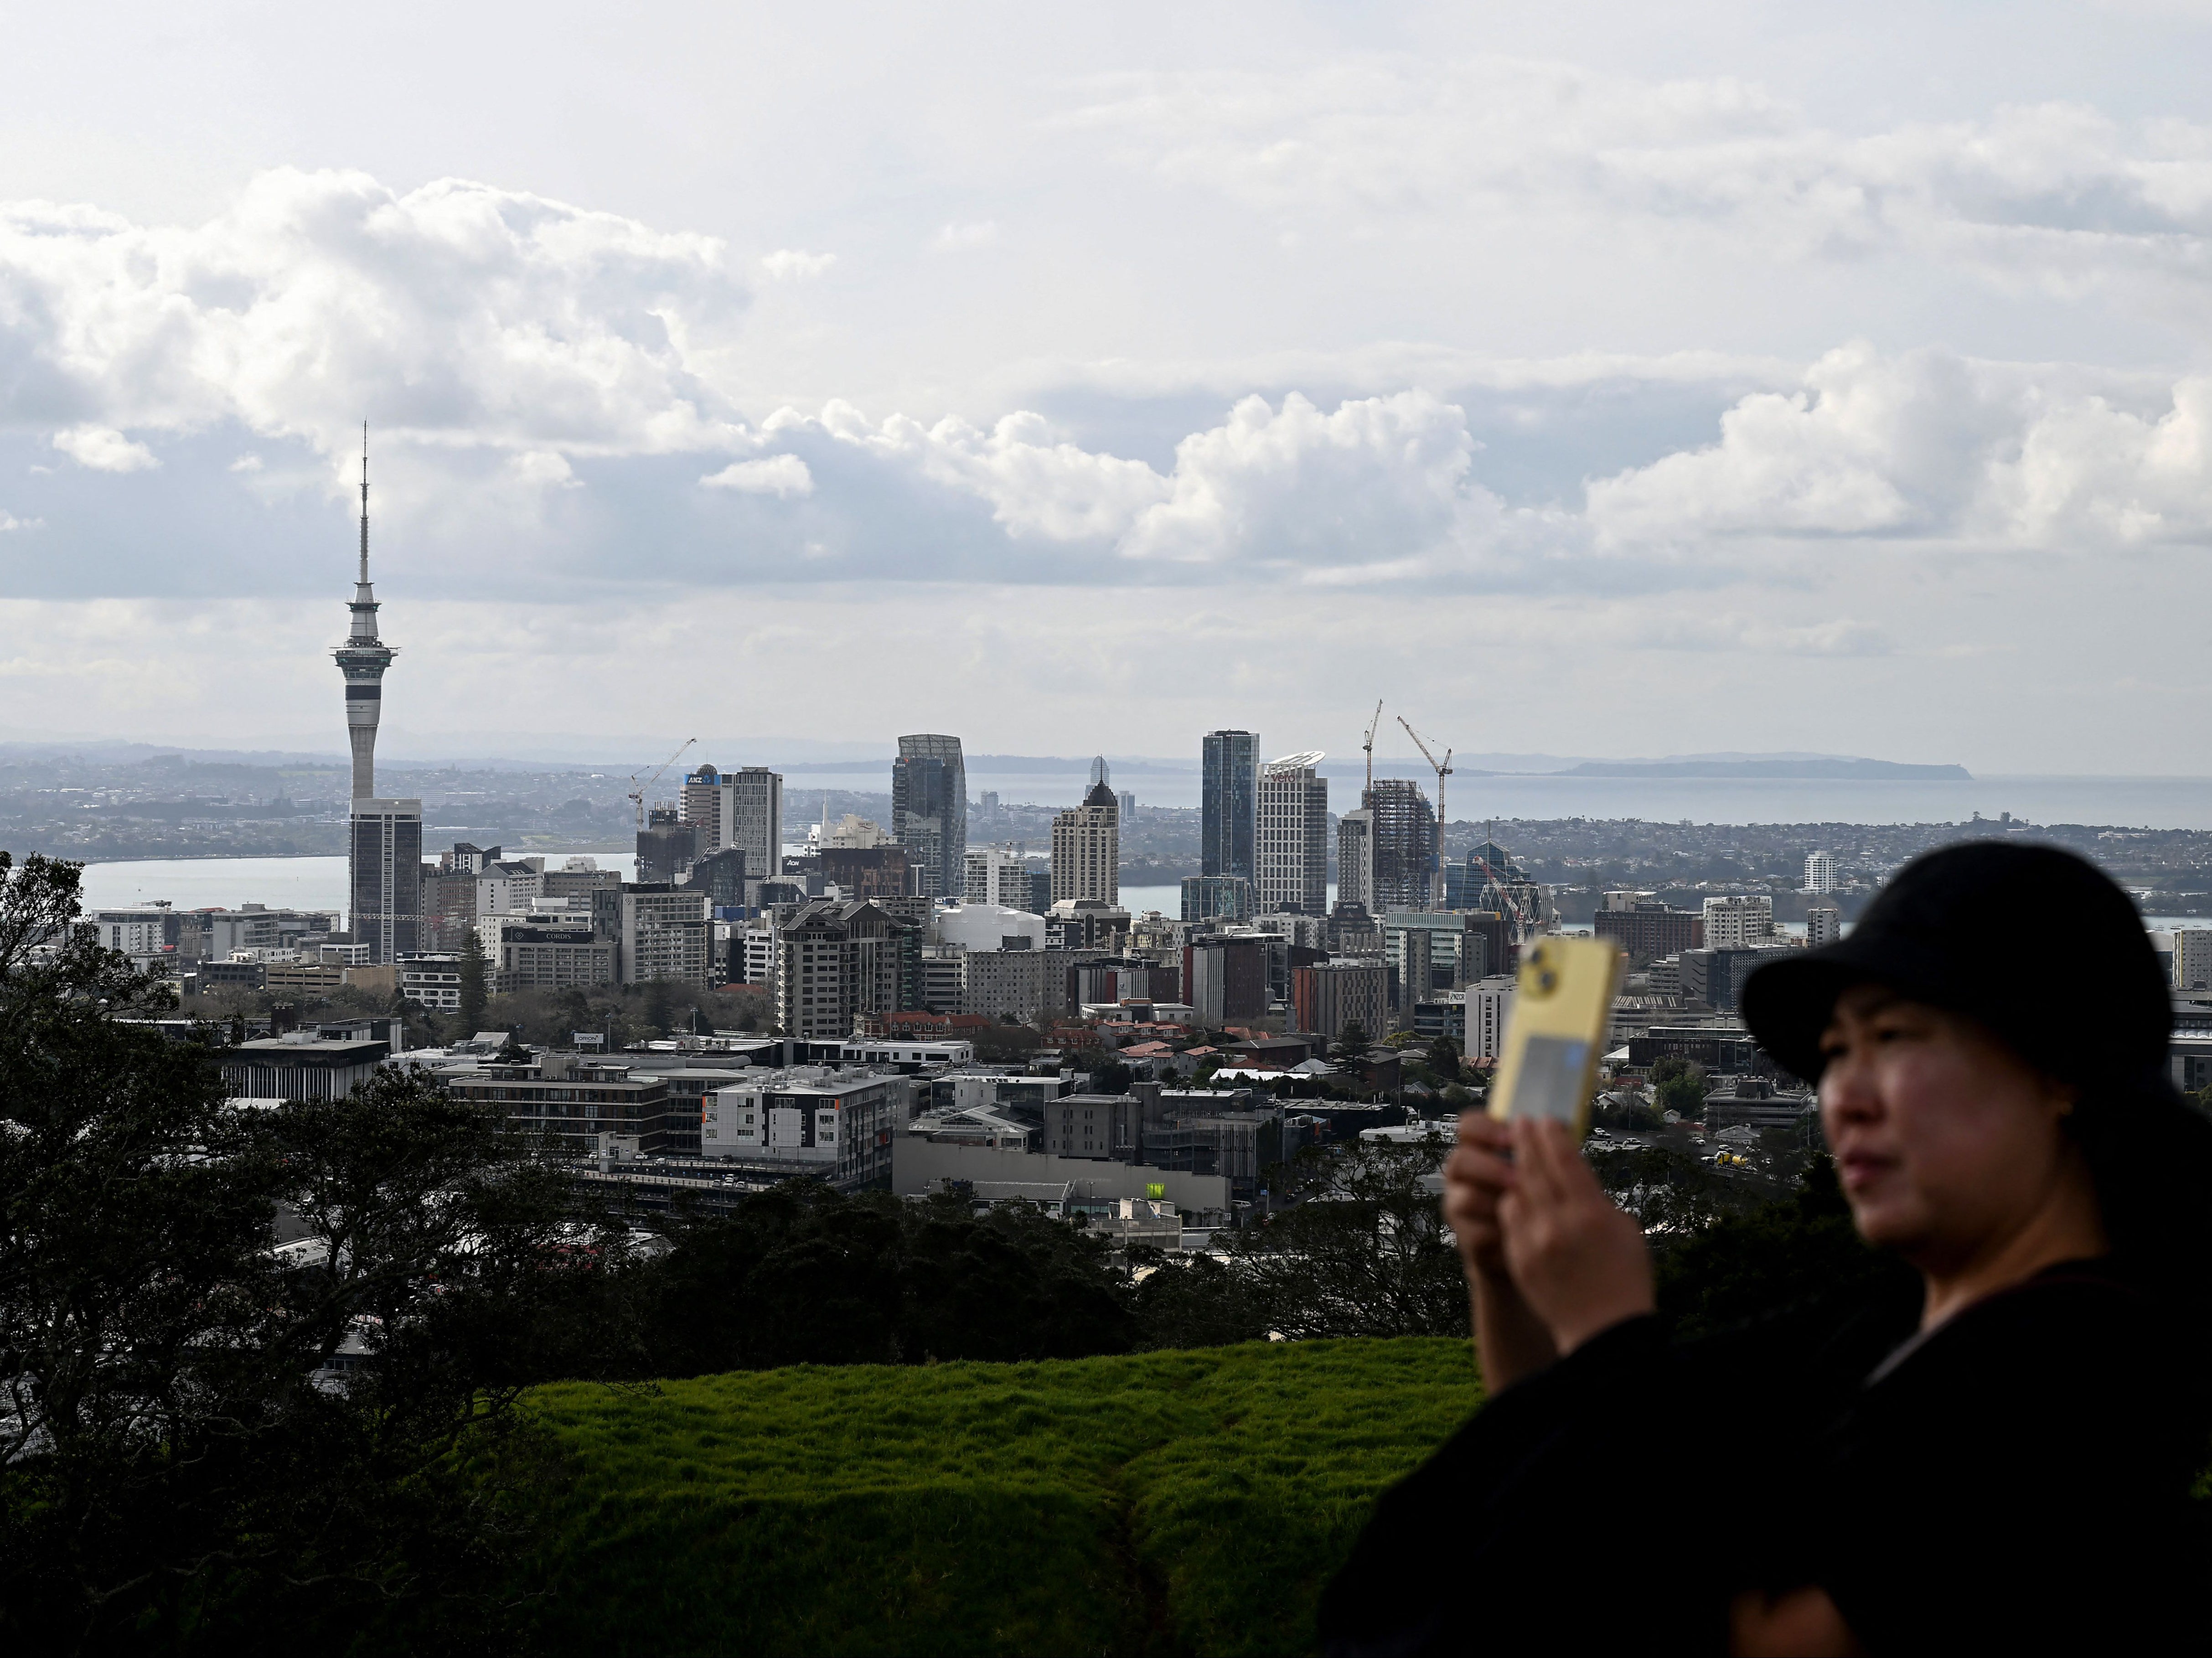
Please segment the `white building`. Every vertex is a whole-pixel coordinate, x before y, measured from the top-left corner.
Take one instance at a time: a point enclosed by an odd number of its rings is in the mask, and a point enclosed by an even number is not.
[[[1808,855],[1805,864],[1803,891],[1823,894],[1834,891],[1838,884],[1836,859],[1826,850],[1816,850]]]
[[[1763,895],[1709,897],[1703,902],[1703,946],[1708,950],[1750,948],[1768,942],[1774,933],[1771,897]]]
[[[1277,759],[1261,767],[1257,786],[1256,893],[1260,912],[1293,909],[1310,914],[1326,914],[1328,853],[1328,781],[1316,772],[1324,753],[1312,750]]]
[[[935,912],[932,922],[934,943],[959,945],[963,950],[999,950],[1006,948],[1010,938],[1028,941],[1017,948],[1044,949],[1048,939],[1046,918],[1021,909],[986,902],[971,902]]]
[[[460,957],[454,954],[423,954],[403,956],[398,963],[400,993],[403,997],[436,1011],[459,1012],[460,1005]]]
[[[1842,936],[1842,910],[1834,903],[1816,903],[1808,907],[1806,942],[1808,946],[1815,948],[1838,941]]]
[[[1465,1020],[1464,1055],[1468,1060],[1486,1059],[1495,1060],[1501,1055],[1507,1023],[1510,1018],[1517,981],[1511,975],[1496,975],[1480,979],[1464,991]]]
[[[487,865],[477,878],[477,914],[479,917],[527,914],[537,907],[544,891],[543,859],[531,859],[502,860]]]
[[[964,902],[969,905],[994,905],[1023,911],[1029,909],[1033,890],[1030,879],[1031,864],[1009,848],[969,849],[964,854]]]
[[[915,1084],[905,1076],[877,1074],[857,1077],[817,1069],[794,1069],[715,1090],[705,1099],[701,1127],[702,1156],[785,1169],[791,1174],[815,1173],[848,1191],[889,1177],[891,1142],[910,1116]]]

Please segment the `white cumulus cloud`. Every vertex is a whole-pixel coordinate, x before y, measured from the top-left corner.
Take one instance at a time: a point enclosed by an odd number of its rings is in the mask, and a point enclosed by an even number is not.
[[[83,466],[96,471],[125,473],[157,468],[161,463],[149,448],[112,428],[96,425],[79,425],[54,434],[53,446]]]
[[[837,255],[831,253],[815,253],[793,249],[781,249],[763,256],[760,262],[763,272],[774,281],[805,280],[823,275],[836,263]]]
[[[793,454],[780,454],[733,464],[699,480],[704,487],[787,499],[811,495],[815,480],[803,459]]]

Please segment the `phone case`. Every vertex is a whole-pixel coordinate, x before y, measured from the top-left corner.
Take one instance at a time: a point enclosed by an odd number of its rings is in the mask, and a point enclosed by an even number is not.
[[[1492,1116],[1534,1116],[1565,1121],[1579,1136],[1586,1133],[1596,1069],[1626,957],[1610,940],[1546,936],[1524,951],[1489,1106]]]

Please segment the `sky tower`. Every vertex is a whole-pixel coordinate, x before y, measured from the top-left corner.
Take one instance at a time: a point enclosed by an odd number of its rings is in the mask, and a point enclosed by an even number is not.
[[[343,676],[352,774],[349,833],[349,939],[365,949],[365,966],[393,963],[419,949],[422,813],[421,800],[376,798],[374,773],[374,747],[380,722],[381,680],[396,652],[378,638],[376,602],[369,580],[368,556],[368,430],[364,424],[358,576],[349,638],[332,652]]]
[[[357,799],[374,797],[374,750],[380,714],[380,680],[397,651],[379,640],[376,617],[380,607],[374,596],[368,572],[368,427],[364,423],[362,466],[359,567],[356,594],[349,604],[352,618],[348,641],[332,652],[344,679],[347,722],[352,759],[351,796]]]

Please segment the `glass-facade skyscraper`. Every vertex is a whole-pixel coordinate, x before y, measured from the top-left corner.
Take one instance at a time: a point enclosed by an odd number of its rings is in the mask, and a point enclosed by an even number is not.
[[[1201,873],[1206,876],[1237,876],[1253,882],[1256,877],[1258,739],[1255,734],[1240,730],[1222,730],[1206,733],[1203,740]]]
[[[909,869],[919,870],[920,894],[926,896],[959,896],[965,890],[966,806],[964,762],[960,738],[938,734],[902,735],[893,771],[893,838],[907,849]]]

